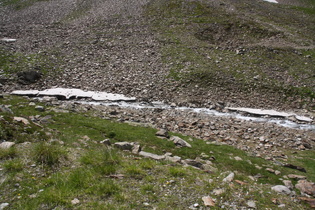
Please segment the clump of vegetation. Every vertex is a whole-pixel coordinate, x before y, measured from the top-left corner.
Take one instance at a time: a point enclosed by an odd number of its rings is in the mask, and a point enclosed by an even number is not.
[[[17,156],[17,152],[15,147],[10,147],[12,148],[0,148],[0,160],[5,159],[11,159]]]
[[[58,165],[61,161],[62,160],[66,158],[66,154],[64,150],[62,148],[55,145],[52,145],[45,142],[39,142],[34,146],[33,153],[34,160],[38,163],[45,165],[50,167]]]
[[[86,164],[84,165],[90,166],[96,171],[104,175],[107,175],[114,174],[120,164],[121,160],[120,154],[115,150],[107,148],[100,148],[93,150],[89,151],[81,157],[81,163]]]

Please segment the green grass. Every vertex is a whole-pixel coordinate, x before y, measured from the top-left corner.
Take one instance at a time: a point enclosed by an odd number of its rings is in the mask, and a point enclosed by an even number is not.
[[[0,46],[0,68],[3,72],[1,73],[5,76],[9,78],[11,76],[10,75],[18,73],[18,72],[34,70],[38,71],[44,75],[46,75],[52,73],[58,73],[59,71],[55,64],[57,63],[55,59],[59,60],[58,59],[59,56],[57,54],[54,58],[46,56],[44,53],[34,53],[26,54],[18,52],[9,52],[11,51]]]
[[[269,47],[257,46],[256,44],[266,39],[279,36],[283,40],[296,42],[288,39],[283,31],[274,29],[267,24],[243,17],[238,16],[225,12],[223,8],[216,7],[209,3],[198,1],[185,2],[180,0],[162,1],[149,4],[146,11],[146,15],[151,21],[153,31],[158,31],[158,37],[162,45],[161,51],[164,63],[170,64],[169,78],[179,81],[187,87],[193,87],[197,85],[207,90],[217,88],[227,91],[240,93],[259,92],[263,94],[278,94],[283,102],[289,100],[296,101],[298,97],[307,102],[315,98],[314,80],[314,59],[307,58],[306,55],[314,55],[314,49],[303,50],[297,50],[285,47]],[[280,25],[279,19],[287,24],[282,27],[289,27],[293,32],[301,27],[295,25],[296,20],[287,20],[282,17],[289,8],[270,4],[267,11],[280,16],[274,18],[265,16],[265,6],[259,7],[253,3],[243,7],[241,3],[235,5],[240,13],[252,4],[258,11],[258,17],[267,22],[276,25]],[[310,25],[309,30],[301,33],[299,40],[310,37],[314,28],[310,22],[304,22]],[[237,55],[235,51],[239,46],[246,47],[245,55]],[[232,40],[233,44],[226,44]],[[259,80],[255,79],[258,74]],[[280,14],[278,10],[283,10]]]
[[[32,156],[33,156],[35,161],[40,164],[51,167],[58,165],[61,161],[61,159],[66,159],[66,152],[60,147],[56,145],[52,145],[48,144],[45,142],[38,142],[34,147]]]

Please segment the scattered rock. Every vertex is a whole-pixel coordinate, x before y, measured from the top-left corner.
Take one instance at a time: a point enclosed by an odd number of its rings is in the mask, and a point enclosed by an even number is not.
[[[289,176],[287,177],[292,179],[299,180],[306,179],[306,176],[298,175],[294,174],[290,174],[286,176]]]
[[[244,160],[243,159],[237,156],[233,158],[238,161]]]
[[[235,175],[233,172],[231,173],[226,177],[223,179],[223,182],[225,182],[229,183],[233,181]]]
[[[173,136],[169,139],[174,142],[175,145],[182,147],[190,147],[191,149],[191,145],[184,140],[177,136]]]
[[[196,167],[197,168],[203,169],[203,164],[201,162],[194,160],[190,159],[186,159],[182,161],[184,164]]]
[[[248,207],[252,208],[256,208],[256,204],[255,201],[250,200],[246,203]]]
[[[147,152],[141,151],[140,150],[139,155],[140,155],[144,157],[151,158],[157,160],[161,160],[165,159],[165,156],[163,155],[159,155]]]
[[[181,162],[181,157],[177,156],[169,156],[165,155],[165,160],[176,163],[176,162],[179,163]]]
[[[99,142],[102,144],[109,145],[111,145],[110,139],[105,139]]]
[[[42,74],[36,71],[24,71],[22,72],[18,72],[17,74],[19,81],[22,84],[26,84],[24,85],[34,83],[40,79],[42,75],[40,75]]]
[[[167,130],[163,129],[162,129],[158,131],[157,131],[155,135],[158,137],[163,138],[169,138],[169,135]]]
[[[28,120],[22,117],[14,117],[13,120],[15,121],[24,123],[26,125],[30,124]]]
[[[304,193],[309,195],[315,197],[315,183],[311,182],[309,182],[306,180],[299,180],[297,184],[294,186],[302,192],[300,193]]]
[[[306,174],[306,172],[305,168],[298,166],[297,166],[290,164],[284,164],[284,167],[288,167],[289,168],[298,170],[302,172],[305,172]]]
[[[213,194],[217,196],[222,194],[226,191],[223,189],[214,189],[213,192]]]
[[[13,142],[3,142],[0,144],[0,148],[3,149],[8,149],[12,147],[12,146],[16,144]]]
[[[0,112],[9,113],[9,114],[13,114],[13,111],[8,107],[4,105],[0,105]]]
[[[270,168],[266,168],[266,172],[267,171],[271,173],[274,173],[276,171]]]
[[[74,205],[81,203],[80,202],[77,198],[73,198],[75,199],[71,200],[71,203]]]
[[[45,111],[45,108],[42,106],[37,106],[36,105],[35,110],[42,112]]]
[[[204,203],[205,206],[215,206],[215,201],[209,196],[206,196],[202,197],[202,199]]]
[[[312,207],[310,208],[315,208],[315,199],[314,198],[302,197],[298,197],[298,199],[306,202]]]
[[[141,151],[141,147],[140,144],[136,143],[133,145],[131,152],[132,150],[132,153],[137,154]]]
[[[127,150],[131,151],[134,145],[133,141],[132,143],[128,142],[117,142],[115,143],[114,144],[115,147],[120,149],[123,150]]]
[[[293,190],[293,186],[294,187],[291,181],[292,180],[283,180],[284,185],[290,189],[291,190]]]
[[[291,194],[291,190],[287,187],[283,185],[278,185],[271,187],[271,189],[279,193],[286,194],[288,195]]]
[[[1,203],[0,206],[0,210],[4,209],[9,206],[9,203]]]

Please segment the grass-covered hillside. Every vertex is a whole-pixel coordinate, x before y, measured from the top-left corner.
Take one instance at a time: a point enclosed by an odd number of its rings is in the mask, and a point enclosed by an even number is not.
[[[294,186],[290,195],[278,193],[270,188],[276,185],[283,185],[283,179],[291,183],[293,187],[297,182],[290,174],[305,176],[308,181],[315,181],[314,160],[314,154],[313,150],[300,151],[288,150],[288,162],[303,169],[302,171],[281,166],[276,163],[260,158],[251,156],[242,151],[229,146],[193,138],[176,133],[170,133],[169,136],[178,136],[190,143],[191,147],[178,147],[171,140],[158,138],[156,134],[156,129],[118,122],[109,114],[99,113],[96,109],[83,106],[54,106],[49,103],[42,103],[32,100],[9,96],[5,96],[1,99],[2,109],[0,121],[1,140],[16,143],[11,148],[0,148],[1,199],[0,204],[9,204],[8,209],[168,209],[187,209],[197,203],[201,209],[208,208],[215,209],[248,208],[253,205],[258,209],[270,208],[275,210],[280,205],[293,209],[308,209],[310,205],[300,199],[300,191]],[[158,160],[147,158],[136,152],[122,150],[113,145],[117,142],[135,142],[140,145],[143,151],[159,155],[168,154],[175,159]],[[235,177],[228,181],[223,180],[233,172]],[[204,203],[203,197],[210,199],[212,205]],[[189,160],[193,162],[185,166],[184,162]],[[111,144],[107,144],[104,139],[108,140]]]

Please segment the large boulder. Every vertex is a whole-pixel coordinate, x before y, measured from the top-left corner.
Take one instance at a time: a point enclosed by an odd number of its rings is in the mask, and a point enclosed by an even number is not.
[[[187,147],[191,148],[191,145],[184,140],[177,136],[173,136],[169,139],[172,141],[173,141],[176,146],[183,147]]]
[[[29,84],[34,83],[40,79],[42,75],[42,74],[36,71],[24,71],[22,72],[18,72],[17,75],[20,83],[25,84]]]
[[[297,184],[294,186],[302,192],[300,193],[304,193],[312,196],[315,197],[315,183],[311,182],[309,182],[306,180],[299,180]]]

